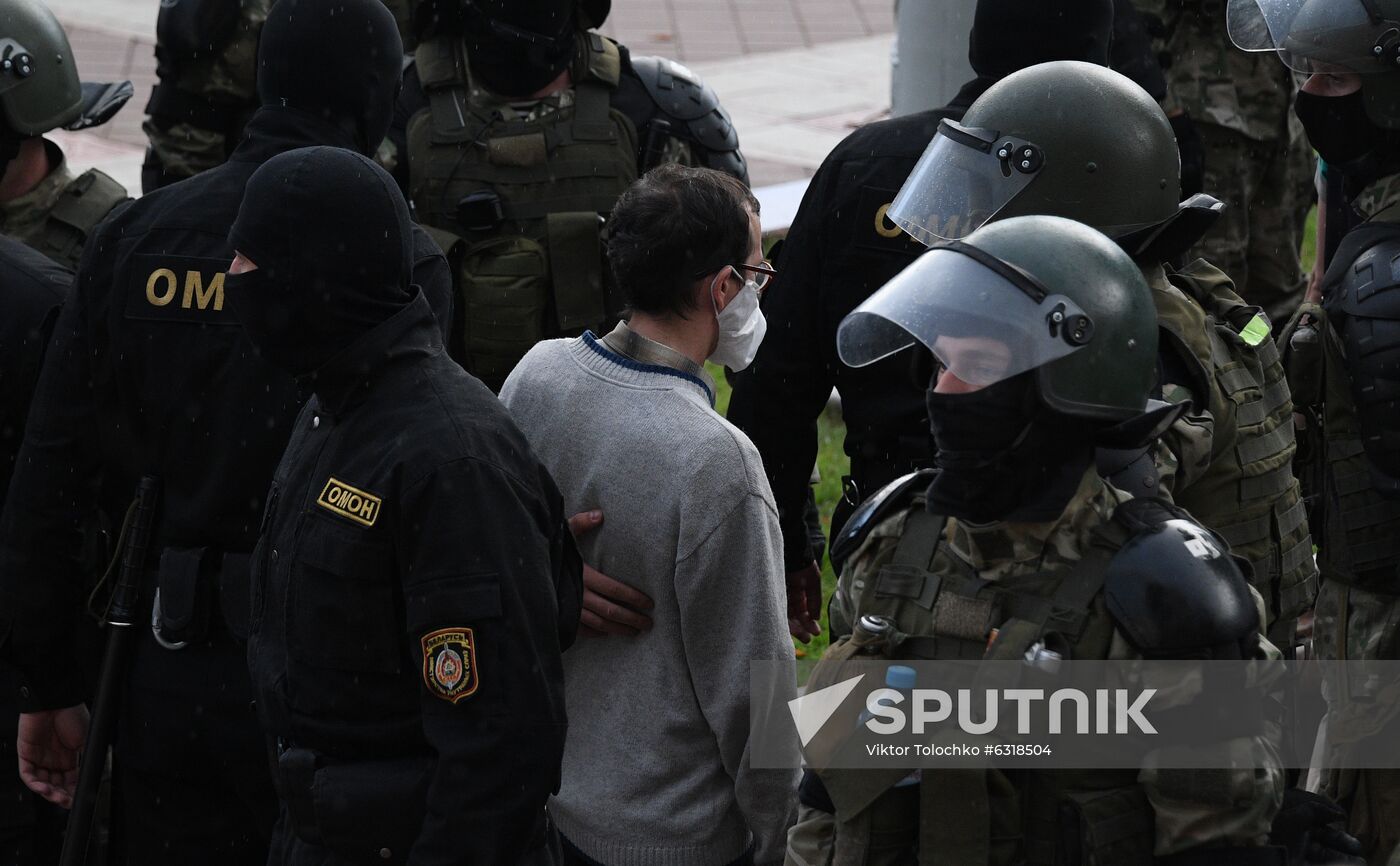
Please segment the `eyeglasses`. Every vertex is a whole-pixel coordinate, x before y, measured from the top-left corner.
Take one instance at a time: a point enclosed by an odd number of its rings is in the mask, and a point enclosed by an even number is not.
[[[744,264],[735,264],[731,266],[738,271],[743,271],[753,275],[749,280],[754,283],[757,293],[762,296],[777,275],[777,270],[767,261],[765,260],[756,265]]]

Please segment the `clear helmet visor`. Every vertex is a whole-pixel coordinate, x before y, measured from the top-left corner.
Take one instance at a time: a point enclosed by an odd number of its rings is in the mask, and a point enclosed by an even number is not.
[[[1227,30],[1233,44],[1246,51],[1276,51],[1288,68],[1305,73],[1375,73],[1387,69],[1377,51],[1382,34],[1395,23],[1374,20],[1360,0],[1227,0]]]
[[[837,331],[838,353],[843,363],[855,367],[867,366],[919,342],[933,352],[945,369],[966,383],[983,388],[1068,355],[1085,345],[1092,335],[1092,323],[1079,307],[1063,296],[1027,288],[961,252],[937,246],[921,256],[843,319]]]
[[[986,130],[969,128],[945,119],[889,208],[887,217],[917,240],[927,245],[965,237],[990,219],[1034,180],[1044,161],[1043,152],[1032,143]]]

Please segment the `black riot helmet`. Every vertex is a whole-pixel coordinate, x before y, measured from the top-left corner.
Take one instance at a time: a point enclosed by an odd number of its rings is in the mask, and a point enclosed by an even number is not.
[[[394,15],[378,0],[280,0],[272,7],[261,34],[258,47],[257,89],[262,107],[294,110],[339,126],[351,136],[358,152],[373,155],[388,132],[402,80],[403,46]]]
[[[577,0],[471,0],[464,6],[464,28],[469,66],[474,79],[489,90],[507,97],[526,97],[548,85],[569,65],[574,53],[574,36],[580,25],[580,5]]]
[[[1240,49],[1253,52],[1274,51],[1290,69],[1310,74],[1348,72],[1360,74],[1366,115],[1379,129],[1400,130],[1400,0],[1228,0],[1226,25],[1231,39]]]

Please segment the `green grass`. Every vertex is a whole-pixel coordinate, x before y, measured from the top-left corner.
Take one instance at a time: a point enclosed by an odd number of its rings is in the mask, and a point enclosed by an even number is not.
[[[844,423],[838,410],[829,407],[818,420],[819,444],[817,461],[821,479],[815,491],[823,529],[829,538],[832,511],[841,494],[841,480],[849,471],[849,460],[843,450],[845,431]],[[827,622],[825,606],[835,588],[835,577],[828,560],[824,561],[822,570],[823,578],[823,605],[821,621],[823,632],[806,645],[795,644],[798,660],[799,682],[805,683],[810,671],[829,644],[829,626]],[[721,414],[727,414],[730,390],[722,369],[714,365],[707,365],[717,384],[716,407]]]

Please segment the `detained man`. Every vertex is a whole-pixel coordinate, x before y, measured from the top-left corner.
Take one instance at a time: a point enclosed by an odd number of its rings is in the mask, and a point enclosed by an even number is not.
[[[501,398],[562,490],[568,513],[600,509],[607,521],[580,541],[586,562],[654,599],[653,628],[632,640],[581,641],[565,658],[566,705],[570,722],[560,791],[548,807],[563,839],[566,864],[664,863],[682,866],[780,862],[795,800],[796,772],[750,767],[750,660],[794,658],[787,623],[781,538],[774,501],[758,453],[748,438],[714,410],[715,385],[703,365],[707,359],[739,371],[751,361],[765,330],[758,297],[774,272],[762,259],[757,203],[741,183],[717,171],[668,165],[650,172],[623,194],[610,220],[609,263],[629,308],[628,319],[606,335],[554,340],[535,345],[505,382]]]

